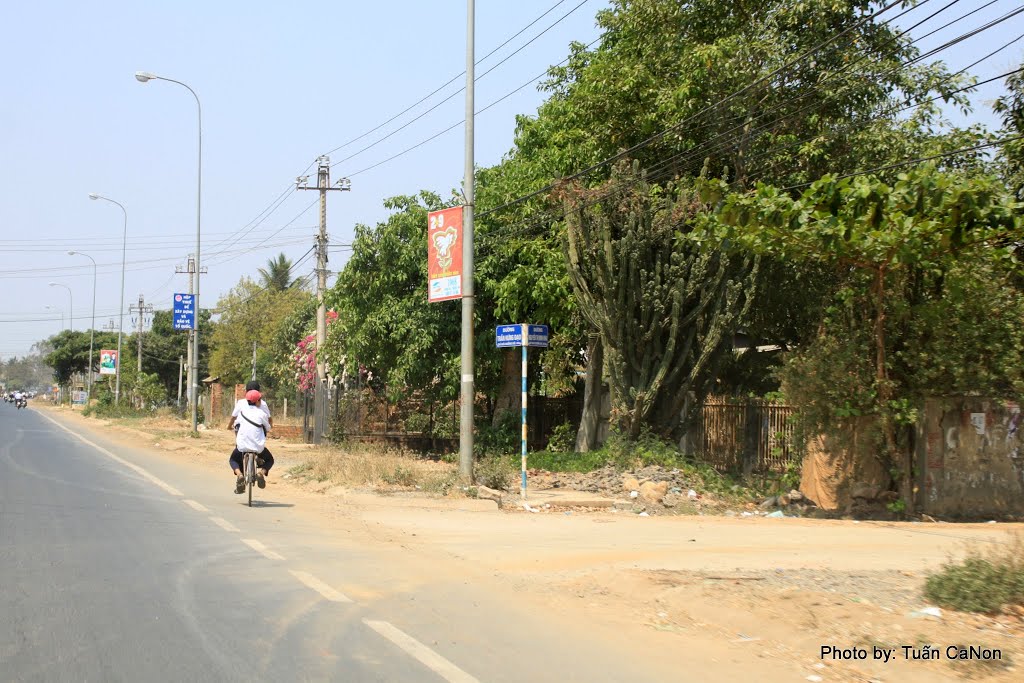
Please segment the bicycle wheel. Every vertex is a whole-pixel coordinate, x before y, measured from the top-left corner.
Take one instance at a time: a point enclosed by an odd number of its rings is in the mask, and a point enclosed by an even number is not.
[[[246,453],[246,479],[248,491],[248,503],[249,507],[252,507],[252,496],[255,479],[255,455],[251,453]]]

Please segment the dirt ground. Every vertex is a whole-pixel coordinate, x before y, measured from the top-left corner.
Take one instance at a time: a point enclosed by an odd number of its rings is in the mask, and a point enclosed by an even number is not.
[[[556,611],[578,621],[581,629],[596,625],[620,631],[627,642],[653,647],[679,647],[681,662],[692,647],[708,648],[712,655],[744,660],[759,680],[857,681],[1021,680],[1024,667],[1024,619],[1010,616],[992,617],[941,611],[941,616],[926,615],[921,589],[927,574],[971,545],[1005,544],[1010,534],[1024,532],[1024,524],[935,524],[698,515],[642,517],[626,510],[549,507],[534,515],[517,506],[466,498],[456,486],[447,496],[389,486],[348,488],[295,475],[309,459],[324,455],[306,444],[271,441],[277,463],[269,484],[302,503],[324,521],[324,534],[331,533],[338,516],[359,522],[378,541],[415,552],[441,553],[450,560],[493,574],[540,610]],[[199,439],[190,438],[185,423],[165,418],[132,422],[132,427],[108,424],[104,433],[121,437],[136,447],[149,446],[180,462],[221,472],[229,486],[224,460],[233,436],[225,430],[204,431]],[[957,661],[945,656],[949,645],[998,649],[1000,660]],[[798,667],[799,678],[781,678],[774,674],[780,661]],[[939,659],[914,659],[928,645],[939,648]],[[62,410],[65,420],[86,420],[78,414]],[[891,661],[875,660],[884,651],[891,651]],[[89,419],[86,424],[99,427],[104,421]]]

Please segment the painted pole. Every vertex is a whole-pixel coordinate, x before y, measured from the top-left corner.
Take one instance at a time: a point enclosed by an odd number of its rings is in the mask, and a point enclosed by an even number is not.
[[[530,327],[526,324],[522,324],[522,353],[521,376],[521,497],[525,501],[527,497],[527,439],[528,435],[527,416],[527,399],[528,347],[528,331]]]

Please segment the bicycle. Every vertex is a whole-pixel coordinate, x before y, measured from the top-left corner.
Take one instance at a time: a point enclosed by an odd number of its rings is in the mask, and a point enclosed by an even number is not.
[[[243,452],[243,470],[244,480],[248,490],[248,505],[252,508],[252,498],[253,488],[257,481],[256,473],[258,454],[251,451]]]

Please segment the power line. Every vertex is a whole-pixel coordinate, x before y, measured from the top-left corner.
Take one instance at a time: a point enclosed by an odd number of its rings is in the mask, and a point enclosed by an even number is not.
[[[464,118],[444,129],[383,160],[354,172],[345,176],[351,178],[379,167],[405,155],[466,123]],[[567,63],[570,58],[566,58],[554,66],[547,69],[542,73],[476,111],[475,115],[481,114],[548,74],[551,68],[556,68]],[[589,48],[602,39],[598,38],[585,47]]]
[[[330,165],[333,168],[360,155],[388,139],[424,117],[466,89],[463,87],[401,126],[350,155]],[[478,81],[499,67],[542,36],[589,1],[583,0],[581,2],[526,43],[473,80]],[[417,147],[460,125],[461,121],[442,132],[421,143]],[[347,176],[351,177],[363,171]]]
[[[1017,140],[1024,139],[1024,134],[971,146],[929,156],[916,158],[868,169],[840,175],[834,177],[835,180],[839,180],[891,170],[909,165],[918,164],[980,150],[1003,145]],[[784,187],[780,190],[785,191],[802,188],[811,185],[815,181]]]
[[[465,75],[464,70],[433,91],[394,116],[373,128],[324,153],[329,155],[352,144],[389,124],[429,99]],[[527,30],[567,0],[560,0],[550,8],[532,21],[522,29],[492,50],[486,55],[474,63],[480,64]],[[313,166],[312,162],[307,169]],[[453,94],[458,94],[461,90]]]
[[[699,116],[721,106],[754,87],[768,82],[791,67],[813,55],[845,35],[902,3],[902,0],[894,0],[878,10],[865,16],[841,32],[817,44],[765,75],[747,84],[715,103],[706,106],[696,113],[622,151],[555,182],[499,206],[477,214],[478,218],[506,209],[548,192],[560,183],[576,179],[628,156],[679,129]]]

